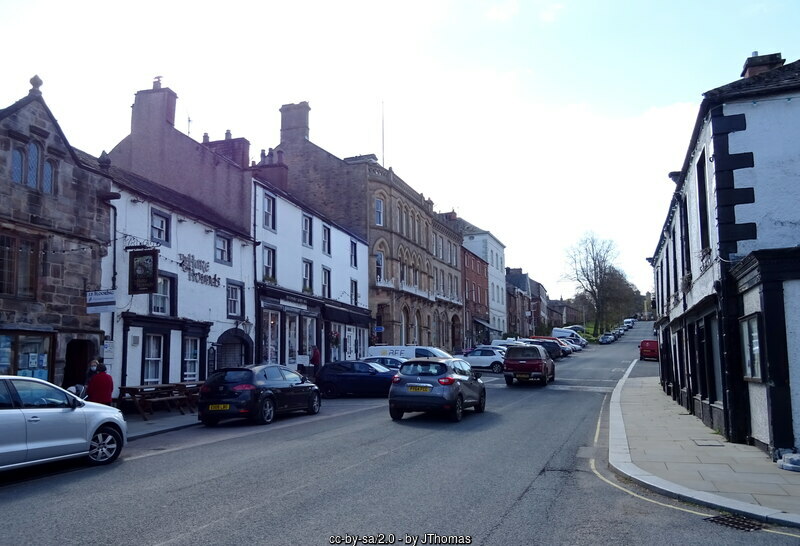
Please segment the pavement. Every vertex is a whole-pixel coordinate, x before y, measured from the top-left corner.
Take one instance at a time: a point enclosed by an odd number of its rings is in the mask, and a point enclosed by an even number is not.
[[[634,360],[614,389],[610,402],[608,463],[613,471],[663,495],[768,523],[800,528],[800,472],[781,469],[767,454],[756,447],[728,442],[664,393],[659,384],[658,363]],[[165,432],[199,425],[196,413],[157,411],[147,422],[137,414],[126,414],[129,441]]]

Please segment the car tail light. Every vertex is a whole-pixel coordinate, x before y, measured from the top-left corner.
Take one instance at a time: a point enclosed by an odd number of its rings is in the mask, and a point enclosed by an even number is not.
[[[250,384],[241,384],[233,387],[232,390],[236,392],[241,391],[246,391],[255,390],[256,388],[254,385]]]
[[[399,375],[400,374],[395,374],[397,375],[393,376],[392,381],[394,383],[399,383],[401,379]]]
[[[455,382],[455,378],[451,377],[442,377],[444,378],[439,378],[438,381],[441,385],[445,385],[445,386],[454,384]]]
[[[211,388],[207,385],[204,384],[200,389],[200,392],[205,393],[207,393],[211,391]]]

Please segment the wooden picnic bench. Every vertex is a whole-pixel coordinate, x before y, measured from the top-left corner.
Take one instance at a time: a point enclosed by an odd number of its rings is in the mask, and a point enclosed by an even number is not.
[[[204,383],[203,381],[186,381],[175,384],[177,392],[184,394],[186,397],[188,405],[191,411],[196,410],[197,402],[199,395],[200,389]]]
[[[144,420],[149,420],[148,414],[153,415],[153,405],[157,403],[164,403],[169,412],[173,405],[184,415],[184,407],[193,413],[194,409],[190,406],[188,396],[185,390],[177,384],[155,384],[153,385],[129,385],[119,387],[119,394],[117,403],[119,408],[129,398]]]

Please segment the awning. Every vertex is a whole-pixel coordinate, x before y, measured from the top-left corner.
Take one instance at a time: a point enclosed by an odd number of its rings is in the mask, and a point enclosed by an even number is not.
[[[494,330],[490,324],[483,320],[478,318],[473,317],[473,321],[486,327],[486,328]]]
[[[323,310],[323,317],[327,320],[355,326],[369,327],[372,320],[369,311],[359,312],[338,307],[326,305]]]

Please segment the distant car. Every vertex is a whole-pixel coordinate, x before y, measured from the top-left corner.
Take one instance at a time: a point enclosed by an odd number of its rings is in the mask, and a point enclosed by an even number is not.
[[[543,385],[555,380],[555,363],[543,346],[535,345],[530,345],[525,347],[510,347],[506,354],[504,362],[504,379],[508,386],[513,385],[515,380],[521,382],[537,381]]]
[[[486,398],[486,390],[479,372],[473,371],[467,361],[457,358],[428,358],[424,359],[411,359],[403,363],[393,380],[389,393],[389,413],[392,420],[401,420],[405,412],[428,411],[445,411],[452,421],[460,421],[463,416],[463,410],[468,407],[473,407],[476,413],[481,413],[485,410]]]
[[[86,401],[46,381],[30,377],[0,375],[0,471],[84,456],[90,465],[108,465],[118,458],[127,440],[127,424],[118,409],[105,405]]]
[[[311,415],[319,413],[321,404],[319,388],[303,376],[288,368],[277,365],[255,365],[257,366],[223,368],[213,371],[200,389],[197,406],[199,419],[205,426],[215,426],[220,420],[230,418],[248,418],[258,424],[270,424],[277,414],[298,411],[304,411]]]
[[[379,364],[385,367],[395,371],[399,369],[400,365],[408,359],[403,357],[385,356],[370,356],[360,359],[365,362],[370,362]]]
[[[331,398],[343,395],[387,396],[392,380],[397,370],[392,370],[378,363],[362,361],[339,361],[326,364],[321,368],[317,376],[316,381],[325,397]]]
[[[613,343],[616,339],[616,338],[612,333],[608,332],[606,332],[600,336],[599,341],[598,339],[599,344],[608,344]]]
[[[657,340],[642,340],[639,345],[640,355],[640,360],[644,360],[651,359],[658,361],[659,359],[659,349]]]
[[[533,339],[529,343],[544,347],[548,353],[552,360],[556,360],[562,357],[563,353],[561,345],[557,341],[553,340],[545,339]]]
[[[494,373],[502,373],[505,350],[501,350],[493,348],[476,348],[464,355],[463,358],[470,364],[472,368],[484,368],[489,369]]]

